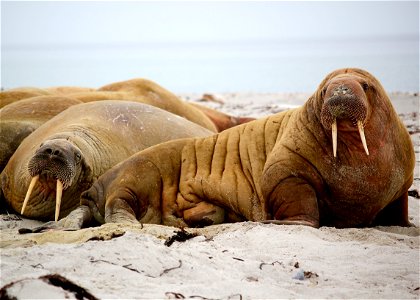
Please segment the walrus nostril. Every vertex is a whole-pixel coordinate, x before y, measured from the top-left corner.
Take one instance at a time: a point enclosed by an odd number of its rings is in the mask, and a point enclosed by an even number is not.
[[[43,150],[43,152],[49,155],[54,156],[59,156],[61,153],[62,152],[58,149],[47,148]]]
[[[333,94],[335,96],[337,96],[341,94],[344,95],[349,94],[353,94],[353,91],[348,87],[344,85],[340,85],[340,86],[334,89]]]

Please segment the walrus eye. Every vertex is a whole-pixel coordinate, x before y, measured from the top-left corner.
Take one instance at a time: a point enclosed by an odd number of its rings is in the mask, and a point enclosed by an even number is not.
[[[323,98],[325,96],[327,88],[325,86],[321,91],[321,98]]]
[[[76,163],[80,162],[81,158],[81,154],[79,153],[75,153],[76,162],[78,162]]]
[[[80,197],[89,201],[93,201],[93,198],[90,192],[89,191],[89,190],[82,192],[81,196]]]
[[[364,91],[367,91],[369,89],[369,85],[367,83],[363,83],[362,86]]]

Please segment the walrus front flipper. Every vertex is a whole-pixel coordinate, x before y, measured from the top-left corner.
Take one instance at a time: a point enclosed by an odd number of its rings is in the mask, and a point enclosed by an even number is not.
[[[139,222],[136,217],[136,215],[132,207],[126,200],[122,198],[116,197],[108,202],[105,211],[105,217],[104,219],[106,223],[129,223],[138,224]]]
[[[191,227],[203,227],[211,225],[220,224],[224,222],[225,218],[225,210],[220,207],[204,201],[198,203],[195,207],[188,209],[183,212],[183,218],[187,224]]]
[[[19,231],[20,234],[33,233],[37,233],[54,230],[58,230],[71,231],[78,230],[89,224],[92,218],[92,214],[88,206],[82,205],[76,209],[72,211],[69,215],[62,219],[57,222],[53,221],[48,222],[40,226],[31,229],[27,228],[20,228]]]
[[[264,221],[260,221],[260,223],[267,224],[286,225],[299,225],[308,226],[316,228],[319,228],[319,226],[315,226],[314,222],[311,222],[303,220],[262,220]]]
[[[414,225],[409,222],[408,215],[408,192],[405,192],[403,195],[388,205],[378,213],[373,222],[373,226],[398,226],[409,227]]]
[[[266,208],[271,216],[275,220],[267,221],[270,223],[274,223],[288,225],[305,225],[317,228],[319,227],[319,213],[316,193],[312,186],[308,184],[304,179],[293,177],[284,180],[274,188],[272,192],[269,194]]]

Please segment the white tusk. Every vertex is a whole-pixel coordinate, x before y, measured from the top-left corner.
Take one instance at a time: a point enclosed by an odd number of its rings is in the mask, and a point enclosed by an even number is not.
[[[34,187],[39,178],[39,175],[37,175],[32,178],[27,192],[24,200],[23,205],[21,209],[21,215],[23,215],[25,209],[31,194]]]
[[[358,120],[360,121],[357,121],[357,124],[360,135],[362,142],[364,148],[367,155],[369,155],[369,153],[368,149],[364,132],[364,129],[362,121]]]
[[[336,157],[337,147],[337,122],[335,118],[332,124],[332,137],[333,147],[333,151],[334,157]]]
[[[56,202],[55,219],[56,223],[58,220],[59,215],[60,211],[61,202],[63,189],[63,185],[61,181],[59,180],[57,180],[56,198]]]

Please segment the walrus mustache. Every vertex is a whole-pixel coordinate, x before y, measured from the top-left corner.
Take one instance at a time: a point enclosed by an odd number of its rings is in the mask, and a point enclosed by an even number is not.
[[[322,123],[328,126],[330,124],[332,133],[333,153],[334,157],[336,157],[337,151],[338,127],[337,129],[337,118],[342,119],[348,119],[352,120],[356,127],[357,126],[363,147],[367,155],[369,155],[369,152],[364,131],[364,121],[366,117],[366,108],[362,102],[357,99],[354,95],[340,96],[335,96],[335,95],[326,100],[327,105],[323,105],[321,112],[322,119]]]
[[[359,120],[357,121],[357,125],[360,137],[361,137],[362,144],[367,155],[369,155],[369,151],[367,145],[364,129],[363,121]],[[336,157],[337,149],[337,132],[338,134],[337,126],[337,122],[335,117],[332,124],[332,135],[333,149],[333,153],[334,157]]]
[[[30,161],[28,165],[28,169],[30,174],[32,178],[22,206],[21,212],[22,216],[24,212],[32,192],[35,186],[39,179],[41,173],[45,173],[56,179],[56,198],[55,221],[58,221],[61,205],[62,196],[63,190],[67,189],[72,183],[73,179],[75,175],[75,165],[61,159],[55,159],[52,161],[49,160],[41,154],[33,157]]]

